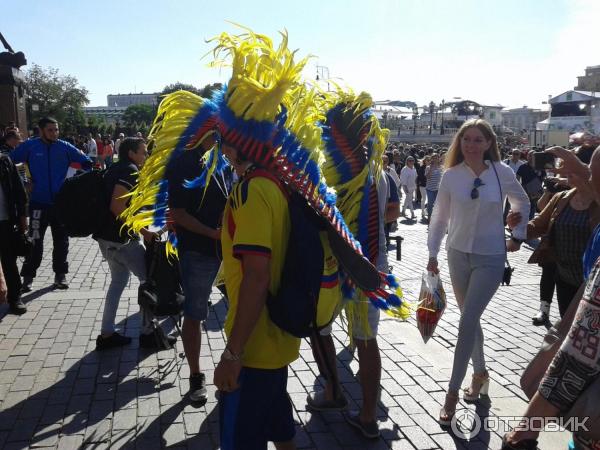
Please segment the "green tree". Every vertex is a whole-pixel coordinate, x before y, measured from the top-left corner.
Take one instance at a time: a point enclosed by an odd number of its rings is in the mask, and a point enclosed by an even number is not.
[[[177,83],[170,84],[164,87],[160,95],[163,96],[175,92],[179,90],[185,90],[201,96],[201,90],[190,84],[180,83],[182,82],[175,82]]]
[[[192,85],[178,82],[171,84],[167,85],[161,92],[160,96],[164,96],[179,90],[185,90],[191,92],[204,98],[209,98],[214,91],[222,88],[222,83],[214,83],[205,85],[201,90]]]
[[[35,63],[25,73],[27,92],[27,107],[31,120],[35,124],[41,117],[50,116],[59,121],[63,134],[75,133],[81,128],[85,126],[85,118],[83,114],[83,106],[89,103],[88,92],[84,87],[80,86],[77,79],[70,75],[60,75],[58,69],[52,68],[45,69]],[[32,107],[37,104],[37,108]]]
[[[106,129],[106,134],[113,138],[115,134],[115,128],[113,124],[112,123],[108,123]]]
[[[107,126],[106,122],[104,117],[94,116],[88,116],[86,125],[87,131],[91,133],[95,136],[98,133],[103,133]]]
[[[141,123],[138,129],[138,130],[142,135],[143,137],[147,137],[149,130],[148,126],[146,122],[142,122],[144,123]]]
[[[201,91],[199,95],[204,98],[209,98],[213,95],[212,94],[214,91],[222,89],[222,84],[220,83],[214,83],[212,84],[207,84]]]
[[[123,115],[123,120],[126,125],[130,127],[135,123],[141,123],[143,122],[150,123],[153,121],[155,114],[155,110],[152,105],[138,104],[129,106],[125,111]]]

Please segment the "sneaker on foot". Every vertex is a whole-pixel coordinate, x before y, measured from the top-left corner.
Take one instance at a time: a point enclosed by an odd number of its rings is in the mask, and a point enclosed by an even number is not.
[[[306,400],[307,404],[309,410],[320,411],[337,411],[344,410],[348,407],[348,402],[344,395],[340,393],[340,396],[336,399],[328,400],[325,395],[325,391],[323,390],[308,395]]]
[[[206,402],[207,398],[207,394],[205,377],[205,373],[200,373],[196,374],[192,374],[189,379],[190,388],[188,393],[189,399],[193,402]]]
[[[139,337],[139,345],[141,348],[152,349],[164,349],[164,345],[159,340],[158,342],[154,332],[147,334],[141,334]],[[168,348],[173,348],[177,340],[176,336],[169,335],[165,335],[169,346]]]
[[[14,301],[9,301],[9,309],[13,314],[20,315],[24,314],[28,311],[26,307],[21,300],[22,299],[18,299]]]
[[[545,324],[549,321],[549,317],[547,313],[541,311],[537,311],[539,312],[532,318],[532,321],[533,325],[540,326]]]
[[[23,293],[31,292],[32,290],[33,277],[24,276],[23,279],[21,291]]]
[[[63,290],[69,288],[68,284],[66,281],[66,275],[64,274],[56,274],[55,276],[54,285],[53,283],[54,288]]]
[[[344,415],[347,422],[361,432],[363,436],[370,439],[374,439],[379,438],[380,434],[379,428],[377,422],[375,421],[367,423],[363,423],[360,419],[360,414],[355,411]]]
[[[96,351],[101,351],[109,349],[127,345],[131,343],[131,338],[129,337],[123,336],[116,332],[113,333],[113,334],[105,338],[99,335],[96,340]]]

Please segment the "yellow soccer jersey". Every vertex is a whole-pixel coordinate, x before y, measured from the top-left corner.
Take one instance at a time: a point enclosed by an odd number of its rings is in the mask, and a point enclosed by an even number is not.
[[[241,258],[243,254],[260,254],[270,258],[271,277],[269,291],[274,294],[278,290],[285,257],[290,229],[290,221],[287,200],[278,185],[271,180],[261,176],[243,180],[235,186],[229,198],[225,209],[222,234],[223,261],[226,286],[230,304],[225,323],[225,331],[228,336],[233,325],[238,303],[240,285],[243,277]],[[245,367],[268,369],[281,368],[297,359],[299,355],[300,340],[282,330],[269,319],[266,304],[253,331],[245,347],[242,362]]]
[[[332,252],[326,232],[322,231],[320,235],[324,253],[324,260],[323,273],[321,281],[321,287],[319,293],[319,306],[317,310],[317,326],[321,327],[330,323],[332,318],[337,315],[341,306],[341,292],[339,280],[339,267],[338,262]]]

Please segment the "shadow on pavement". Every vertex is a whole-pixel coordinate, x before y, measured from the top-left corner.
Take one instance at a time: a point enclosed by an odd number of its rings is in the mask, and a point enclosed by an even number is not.
[[[159,358],[156,365],[144,361],[156,353],[137,348],[137,340],[130,346],[99,352],[93,351],[89,352],[65,371],[52,376],[60,379],[47,387],[27,396],[27,390],[22,397],[18,391],[13,392],[16,401],[4,402],[5,407],[0,413],[0,430],[7,430],[9,443],[22,443],[26,448],[32,446],[55,446],[62,435],[84,435],[84,445],[90,443],[104,443],[111,440],[111,430],[117,424],[125,428],[122,433],[132,433],[135,440],[136,408],[131,409],[133,417],[127,414],[127,408],[141,396],[155,394],[172,387],[176,365]],[[123,323],[132,319],[133,315],[119,324],[123,329]],[[159,374],[158,383],[155,377],[155,371]]]

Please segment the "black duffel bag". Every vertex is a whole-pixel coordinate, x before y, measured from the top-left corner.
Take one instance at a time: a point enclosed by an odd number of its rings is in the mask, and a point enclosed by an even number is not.
[[[140,306],[146,308],[159,317],[164,316],[175,316],[181,313],[183,306],[184,298],[181,280],[181,275],[178,261],[173,258],[169,259],[166,253],[166,241],[155,241],[147,246],[145,258],[146,258],[147,276],[146,282],[140,285],[138,292],[138,302]]]

